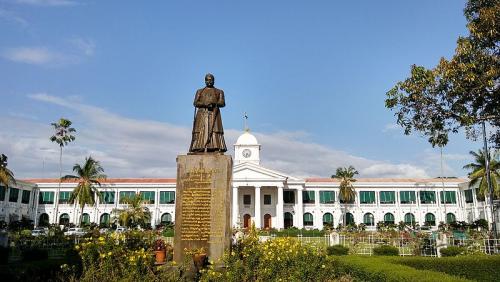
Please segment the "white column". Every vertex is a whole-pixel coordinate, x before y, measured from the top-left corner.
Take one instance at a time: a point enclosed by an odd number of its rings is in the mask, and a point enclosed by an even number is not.
[[[232,221],[233,227],[237,227],[239,228],[241,226],[237,226],[239,217],[239,205],[238,196],[239,198],[238,191],[238,187],[233,187],[233,193],[232,198],[233,196],[232,202],[233,206],[232,215]]]
[[[314,200],[315,206],[315,208],[313,218],[314,219],[313,226],[318,229],[321,230],[323,227],[323,216],[321,212],[320,204],[320,200],[319,191],[317,190],[314,191],[315,197],[315,202]]]
[[[276,224],[277,229],[282,229],[284,228],[283,207],[283,188],[282,186],[278,186],[277,189],[278,196],[278,200],[276,206],[276,210],[277,226]]]
[[[303,213],[304,215],[303,206],[303,199],[302,188],[297,188],[296,192],[297,194],[297,207],[296,211],[297,224],[297,228],[303,228]]]
[[[254,213],[255,217],[254,221],[256,229],[257,228],[261,228],[261,188],[260,186],[256,186],[255,189],[255,206]]]

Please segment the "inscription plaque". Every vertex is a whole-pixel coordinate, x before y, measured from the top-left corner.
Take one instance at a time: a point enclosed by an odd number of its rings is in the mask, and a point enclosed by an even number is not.
[[[221,258],[225,250],[230,247],[231,239],[231,207],[232,191],[231,187],[232,165],[231,156],[203,154],[205,155],[180,155],[177,159],[177,182],[174,250],[174,260],[180,262],[184,260],[184,249],[204,248],[210,260],[216,261]]]

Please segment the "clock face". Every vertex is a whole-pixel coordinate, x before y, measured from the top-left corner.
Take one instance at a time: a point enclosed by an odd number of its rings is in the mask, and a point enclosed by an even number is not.
[[[251,150],[247,149],[244,149],[242,153],[243,157],[248,158],[251,156]]]

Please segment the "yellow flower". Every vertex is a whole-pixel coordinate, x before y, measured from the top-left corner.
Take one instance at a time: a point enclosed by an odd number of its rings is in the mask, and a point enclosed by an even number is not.
[[[102,258],[105,258],[106,256],[106,254],[100,254],[101,259]]]
[[[172,265],[176,265],[177,263],[174,261],[172,261]]]
[[[77,244],[75,247],[75,250],[79,250],[80,248],[79,244],[78,246]]]
[[[325,265],[324,264],[320,267],[325,268]]]
[[[107,255],[109,256],[113,255],[112,254],[111,250],[110,253],[109,251]]]
[[[104,241],[104,237],[101,236],[97,239],[100,241]]]

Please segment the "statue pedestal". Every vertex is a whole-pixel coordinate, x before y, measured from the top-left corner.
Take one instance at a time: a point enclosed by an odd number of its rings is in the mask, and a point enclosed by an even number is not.
[[[174,252],[174,261],[179,263],[183,262],[185,255],[185,247],[189,250],[194,249],[204,248],[209,259],[215,262],[222,257],[225,250],[229,249],[232,235],[231,228],[231,215],[232,193],[231,185],[232,179],[232,160],[231,156],[215,154],[201,154],[197,155],[178,155],[177,160],[177,177],[175,223]]]

